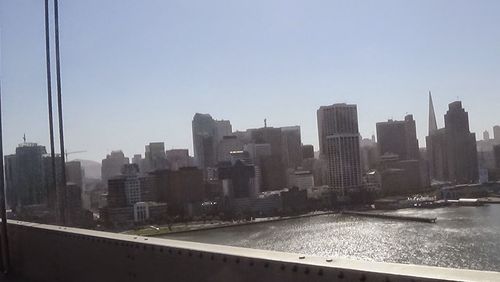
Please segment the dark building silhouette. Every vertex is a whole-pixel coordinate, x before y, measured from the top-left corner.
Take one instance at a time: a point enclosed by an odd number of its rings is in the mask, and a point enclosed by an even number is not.
[[[412,115],[406,115],[404,121],[396,121],[390,120],[386,122],[380,122],[376,124],[377,132],[377,138],[380,155],[389,154],[397,154],[400,160],[415,160],[419,159],[419,152],[418,141],[416,135],[416,126]]]
[[[195,167],[183,167],[176,170],[159,170],[149,173],[154,179],[154,189],[158,194],[158,201],[161,202],[167,203],[168,207],[169,213],[174,214],[190,214],[196,211],[196,206],[202,202],[205,196],[205,185],[203,177],[203,171]]]
[[[476,138],[475,134],[470,132],[469,125],[468,113],[463,109],[460,100],[449,104],[449,109],[445,116],[445,128],[448,141],[448,166],[450,179],[458,183],[467,183],[476,182],[478,179],[478,162],[477,155]]]
[[[300,126],[289,126],[287,127],[281,127],[282,138],[283,152],[283,162],[286,167],[295,169],[301,165],[302,159],[302,155],[301,151],[302,147]]]
[[[47,153],[45,147],[37,144],[24,142],[17,147],[15,155],[5,156],[5,166],[7,198],[8,205],[13,209],[20,208],[24,206],[46,204],[48,199],[48,193],[45,178],[43,155]]]
[[[497,125],[493,127],[493,131],[494,139],[497,144],[500,144],[500,126],[498,125]]]
[[[280,159],[282,158],[284,149],[283,150],[283,145],[282,132],[281,128],[267,127],[255,129],[249,129],[251,140],[256,144],[270,144],[271,148],[271,155],[280,157]]]
[[[302,158],[305,159],[314,158],[314,146],[312,145],[303,145],[302,148]]]
[[[280,190],[286,187],[287,182],[286,179],[285,167],[282,162],[281,156],[269,155],[271,156],[262,156],[260,160],[261,166],[262,182],[261,191],[265,191]]]
[[[250,137],[251,142],[258,145],[263,144],[269,144],[270,148],[270,155],[261,155],[258,160],[254,160],[260,167],[262,178],[261,192],[262,191],[280,190],[286,187],[286,175],[285,171],[286,167],[284,161],[284,154],[285,150],[283,145],[282,128],[266,127],[255,129],[249,129]]]
[[[495,162],[496,168],[500,169],[500,145],[495,145],[493,148]]]
[[[434,126],[429,128],[429,135],[426,140],[431,176],[434,179],[445,181],[450,181],[454,183],[461,184],[477,182],[479,177],[478,166],[478,160],[475,134],[470,132],[469,127],[468,113],[463,109],[460,101],[456,101],[449,104],[449,108],[445,116],[445,128],[437,130]],[[434,111],[432,103],[432,99],[430,99],[430,121],[436,118],[431,116]]]
[[[231,198],[244,198],[248,197],[253,196],[255,187],[255,166],[247,164],[240,160],[236,160],[233,165],[231,162],[220,163],[218,170],[218,178],[223,181],[223,186],[224,194]]]

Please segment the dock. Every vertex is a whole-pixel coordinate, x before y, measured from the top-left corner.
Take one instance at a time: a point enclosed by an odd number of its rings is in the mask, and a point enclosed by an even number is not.
[[[437,219],[437,218],[422,217],[408,216],[401,215],[387,214],[379,213],[365,212],[347,211],[343,211],[342,214],[360,216],[388,219],[398,220],[411,221],[430,223],[435,223]]]

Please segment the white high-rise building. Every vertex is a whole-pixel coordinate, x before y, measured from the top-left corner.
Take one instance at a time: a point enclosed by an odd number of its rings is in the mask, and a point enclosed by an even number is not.
[[[357,105],[349,105],[343,103],[320,107],[317,112],[320,152],[320,157],[327,161],[328,169],[328,185],[337,190],[341,195],[345,195],[347,191],[360,188],[362,183],[360,157],[360,136],[358,128]]]

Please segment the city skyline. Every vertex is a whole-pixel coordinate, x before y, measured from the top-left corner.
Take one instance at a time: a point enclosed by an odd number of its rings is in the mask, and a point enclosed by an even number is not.
[[[500,41],[499,20],[496,16],[500,4],[495,1],[484,1],[472,7],[465,2],[450,1],[404,4],[391,1],[363,5],[335,2],[320,5],[291,2],[287,4],[258,2],[249,7],[241,3],[185,4],[152,2],[150,6],[125,1],[118,13],[114,5],[106,1],[88,1],[84,3],[61,2],[61,42],[66,139],[68,151],[88,151],[71,157],[98,160],[113,150],[122,149],[127,156],[143,151],[143,147],[151,141],[165,142],[167,148],[188,148],[193,155],[190,121],[194,112],[209,113],[215,118],[231,120],[235,130],[260,127],[266,118],[269,126],[301,125],[303,143],[318,146],[315,111],[319,106],[343,102],[358,105],[360,134],[367,139],[376,132],[375,123],[392,118],[398,120],[411,113],[416,121],[419,144],[423,147],[427,130],[427,91],[432,90],[439,128],[444,125],[443,116],[449,103],[459,98],[471,114],[470,125],[472,132],[479,134],[499,123],[495,112],[500,106],[499,91],[500,58],[496,49]],[[4,101],[4,132],[5,154],[13,153],[25,132],[29,141],[48,145],[48,128],[46,114],[43,25],[43,3],[12,1],[0,5],[1,51],[1,73]],[[110,12],[117,15],[110,24],[107,16]]]

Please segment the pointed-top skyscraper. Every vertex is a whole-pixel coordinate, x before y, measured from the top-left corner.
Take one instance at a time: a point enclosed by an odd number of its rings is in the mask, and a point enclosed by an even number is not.
[[[429,135],[431,135],[438,130],[436,118],[434,109],[433,102],[432,98],[431,91],[429,91]]]

